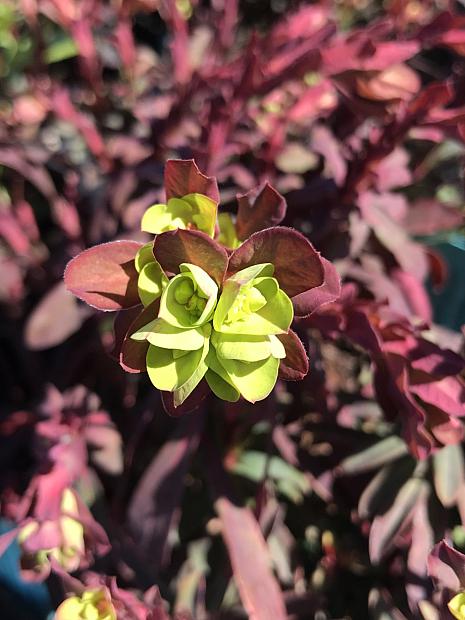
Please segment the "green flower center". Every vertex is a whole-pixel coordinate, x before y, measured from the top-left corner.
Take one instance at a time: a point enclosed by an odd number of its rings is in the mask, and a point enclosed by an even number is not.
[[[225,322],[229,324],[246,318],[251,314],[258,311],[267,303],[266,299],[256,287],[252,286],[247,286],[238,294],[227,314]]]
[[[183,306],[193,318],[198,319],[202,314],[205,309],[208,300],[203,296],[202,292],[198,289],[196,283],[191,278],[186,277],[179,283],[174,292],[174,297],[177,303]]]

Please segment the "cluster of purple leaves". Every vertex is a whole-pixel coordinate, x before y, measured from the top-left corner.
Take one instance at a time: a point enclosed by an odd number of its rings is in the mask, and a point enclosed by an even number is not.
[[[425,283],[428,275],[437,289],[447,281],[447,268],[440,255],[420,240],[462,226],[461,158],[465,133],[465,19],[458,2],[392,2],[357,12],[356,2],[298,4],[281,16],[253,27],[244,19],[247,3],[219,0],[208,3],[146,0],[100,1],[23,0],[15,3],[10,35],[29,39],[35,53],[20,68],[2,57],[0,92],[0,263],[2,414],[1,512],[20,528],[31,518],[53,523],[59,516],[59,489],[72,487],[78,496],[86,529],[86,554],[73,582],[64,578],[63,594],[97,582],[111,589],[114,600],[138,595],[141,619],[164,615],[155,585],[178,617],[308,618],[319,609],[329,617],[449,618],[446,602],[462,586],[460,560],[441,543],[427,562],[434,545],[444,538],[464,548],[465,506],[463,344],[461,336],[434,325]],[[278,384],[273,396],[259,405],[224,405],[210,398],[194,413],[173,420],[164,413],[159,396],[142,376],[123,373],[110,354],[117,345],[109,316],[89,310],[65,290],[61,277],[68,259],[98,243],[127,238],[137,247],[148,239],[139,231],[140,216],[151,203],[164,200],[163,170],[170,158],[194,158],[202,172],[218,180],[222,209],[237,213],[239,238],[281,222],[302,232],[338,270],[345,284],[340,300],[321,307],[293,326],[309,352],[311,371],[302,383]],[[66,58],[52,59],[50,34],[73,45]],[[439,561],[451,566],[460,577],[455,581],[437,568]],[[82,572],[97,558],[92,574]]]

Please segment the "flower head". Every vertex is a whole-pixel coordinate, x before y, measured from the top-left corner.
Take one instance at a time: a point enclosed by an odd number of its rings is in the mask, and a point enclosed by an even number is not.
[[[452,615],[458,620],[465,620],[465,592],[460,592],[452,598],[448,604],[448,608]]]
[[[199,193],[191,193],[178,198],[170,198],[166,204],[156,204],[148,208],[143,217],[141,223],[141,230],[153,234],[159,234],[170,230],[195,228],[213,237],[215,230],[217,203],[207,196]]]
[[[78,568],[85,553],[84,534],[84,527],[74,516],[78,517],[78,505],[75,494],[69,489],[64,490],[61,501],[61,516],[56,520],[48,520],[41,522],[37,520],[31,520],[19,529],[18,536],[18,542],[22,552],[21,563],[24,568],[39,574],[44,571],[48,572],[51,559],[55,560],[64,570],[71,572]]]
[[[117,617],[115,609],[109,597],[109,593],[105,588],[86,590],[79,596],[72,596],[63,601],[56,611],[55,620],[116,620]]]
[[[194,408],[209,387],[219,398],[233,402],[242,397],[251,402],[267,398],[279,377],[291,380],[302,379],[308,371],[308,359],[299,338],[290,328],[294,316],[305,317],[322,304],[335,299],[339,293],[339,279],[333,267],[319,255],[305,237],[293,229],[276,226],[284,218],[286,207],[284,198],[268,184],[239,198],[238,217],[217,213],[219,194],[215,179],[202,174],[193,161],[169,161],[165,170],[167,203],[154,205],[147,210],[142,219],[142,230],[156,235],[153,244],[138,245],[133,242],[116,242],[87,250],[73,260],[67,268],[65,278],[68,288],[82,299],[102,309],[131,308],[140,300],[145,309],[129,324],[121,320],[116,331],[123,333],[117,348],[121,365],[129,372],[147,372],[153,385],[165,393],[170,393],[170,402],[163,396],[166,409],[171,412],[193,394],[187,406]],[[132,266],[126,257],[133,252]]]

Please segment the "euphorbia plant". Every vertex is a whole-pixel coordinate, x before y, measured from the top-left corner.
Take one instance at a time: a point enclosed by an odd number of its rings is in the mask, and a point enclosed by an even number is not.
[[[152,384],[165,393],[165,406],[171,411],[189,400],[183,409],[195,407],[208,389],[225,401],[237,401],[241,396],[252,403],[267,398],[279,378],[294,380],[303,378],[308,371],[308,360],[301,341],[290,328],[294,318],[307,316],[321,304],[335,299],[339,292],[339,280],[333,267],[319,255],[307,239],[295,230],[277,225],[285,215],[285,201],[269,184],[239,198],[239,208],[236,220],[230,218],[228,239],[233,239],[234,250],[223,245],[224,236],[217,224],[218,188],[215,180],[202,174],[192,160],[168,162],[165,173],[167,204],[150,206],[142,218],[142,230],[155,234],[154,242],[143,245],[133,241],[115,241],[86,250],[70,262],[64,275],[68,290],[99,310],[130,310],[120,313],[115,324],[116,348],[121,365],[129,372],[147,371]]]

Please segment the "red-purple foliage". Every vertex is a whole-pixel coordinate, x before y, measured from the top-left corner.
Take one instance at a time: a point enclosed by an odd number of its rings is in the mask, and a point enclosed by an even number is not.
[[[261,3],[258,16],[249,1],[102,0],[7,0],[0,22],[0,287],[2,396],[0,426],[0,508],[16,529],[0,541],[4,548],[30,523],[36,524],[22,543],[22,574],[47,581],[56,607],[66,594],[104,587],[122,618],[186,618],[310,618],[319,610],[327,617],[452,618],[446,604],[465,585],[463,556],[442,539],[464,551],[465,481],[462,422],[465,412],[463,335],[436,325],[427,280],[438,290],[448,282],[447,264],[430,241],[464,229],[462,175],[465,132],[465,18],[460,1]],[[280,369],[280,379],[272,396],[257,405],[220,403],[200,384],[198,398],[175,411],[166,393],[160,396],[140,372],[146,353],[128,336],[147,321],[138,299],[133,257],[148,237],[139,228],[141,216],[150,204],[191,192],[204,193],[236,216],[237,234],[243,245],[231,253],[200,233],[181,231],[159,234],[153,251],[168,273],[193,254],[217,280],[250,264],[271,260],[295,307],[294,331],[282,337],[288,354]],[[50,550],[64,547],[62,494],[68,490],[76,500],[75,520],[84,528],[84,548],[60,564]],[[47,560],[37,567],[37,553],[46,551]]]

